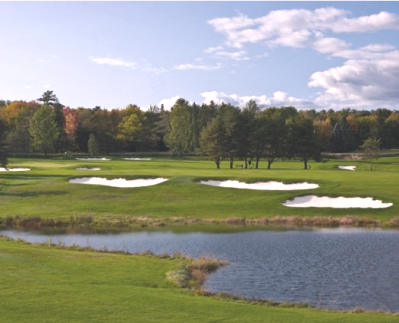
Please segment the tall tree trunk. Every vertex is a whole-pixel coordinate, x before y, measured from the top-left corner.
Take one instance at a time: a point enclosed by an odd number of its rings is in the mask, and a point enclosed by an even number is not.
[[[215,158],[215,162],[217,169],[220,169],[220,158]]]
[[[307,165],[308,159],[306,158],[304,158],[304,169],[307,170],[308,169]]]
[[[260,157],[257,156],[256,159],[256,167],[254,168],[258,169]]]
[[[272,160],[270,159],[268,159],[268,164],[267,169],[271,169]]]
[[[233,169],[234,157],[230,157],[230,169]]]

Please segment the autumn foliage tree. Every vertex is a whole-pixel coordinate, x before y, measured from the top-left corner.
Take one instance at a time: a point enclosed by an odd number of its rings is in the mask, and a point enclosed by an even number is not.
[[[76,111],[73,110],[68,107],[64,107],[63,111],[65,122],[64,130],[65,132],[69,151],[70,150],[74,150],[76,147],[77,130],[78,126],[78,119]]]

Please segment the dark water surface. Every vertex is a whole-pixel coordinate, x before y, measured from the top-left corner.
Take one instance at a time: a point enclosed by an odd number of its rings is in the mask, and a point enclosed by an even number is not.
[[[214,292],[226,292],[250,298],[268,299],[277,301],[306,302],[316,306],[334,309],[351,309],[357,307],[373,310],[381,310],[399,313],[399,231],[386,230],[338,229],[316,229],[314,230],[278,231],[257,230],[244,232],[222,233],[188,232],[178,233],[166,230],[160,231],[146,231],[111,234],[53,234],[47,235],[15,231],[1,231],[0,234],[33,242],[47,242],[50,237],[52,243],[73,244],[101,249],[135,252],[151,251],[158,254],[180,252],[193,257],[212,256],[229,261],[229,265],[220,269],[208,279],[204,288]]]

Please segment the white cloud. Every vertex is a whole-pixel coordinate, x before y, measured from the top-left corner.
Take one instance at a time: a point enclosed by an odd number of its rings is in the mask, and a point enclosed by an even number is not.
[[[173,98],[165,99],[162,100],[158,103],[158,107],[161,107],[162,103],[165,109],[166,110],[170,110],[174,105],[179,98],[181,98],[181,96],[177,96],[179,95],[172,97]]]
[[[214,54],[217,56],[222,57],[226,57],[233,60],[240,61],[245,60],[249,60],[248,55],[247,57],[247,52],[243,50],[241,50],[236,52],[220,51],[216,51]]]
[[[350,43],[338,37],[352,33],[367,33],[385,30],[399,30],[399,15],[393,13],[385,12],[356,17],[349,11],[329,7],[312,10],[299,9],[287,10],[275,10],[262,17],[252,18],[241,15],[230,18],[218,18],[208,21],[215,31],[225,36],[224,46],[239,48],[242,52],[245,45],[258,43],[272,48],[278,46],[297,48],[310,48],[319,53],[346,60],[342,65],[313,73],[307,86],[323,89],[314,102],[325,107],[351,106],[374,107],[381,104],[399,107],[399,50],[392,45],[375,43],[354,49]],[[308,104],[308,101],[300,101],[277,92],[271,97],[256,97],[266,105],[274,105],[278,103],[297,105]],[[237,101],[234,96],[216,92],[205,92],[204,98],[213,97],[215,101],[222,100],[240,102],[244,97]],[[219,52],[214,49],[213,54]]]
[[[113,58],[105,57],[107,58],[95,58],[91,57],[91,60],[96,63],[101,65],[120,66],[132,68],[136,68],[137,64],[134,62],[125,61],[125,60],[118,58],[117,59]]]
[[[316,101],[322,104],[326,102],[333,102],[351,104],[355,106],[364,105],[375,105],[382,104],[392,106],[399,106],[399,51],[392,51],[392,52],[381,54],[379,59],[368,59],[348,60],[341,66],[332,68],[312,74],[310,82],[307,84],[311,87],[320,87],[326,90],[322,93]]]
[[[326,54],[339,52],[348,49],[350,46],[350,44],[342,40],[336,38],[332,38],[326,37],[325,38],[321,38],[314,41],[313,44],[313,49],[321,53],[322,53]]]
[[[25,89],[30,89],[31,87],[32,86],[28,85],[23,88]]]
[[[247,103],[251,100],[255,101],[259,107],[282,106],[294,106],[299,109],[302,108],[307,108],[314,107],[312,102],[301,99],[295,98],[282,91],[278,91],[273,94],[273,96],[269,97],[265,95],[257,96],[239,96],[235,94],[231,94],[229,95],[222,92],[212,91],[200,93],[204,99],[202,103],[209,104],[212,100],[215,104],[228,103],[241,108],[245,107]]]
[[[227,18],[218,18],[207,21],[216,31],[226,36],[226,44],[232,47],[241,48],[248,43],[257,43],[262,42],[272,45],[286,46],[299,48],[312,45],[322,53],[331,52],[331,46],[332,38],[328,37],[323,41],[321,40],[327,32],[339,33],[360,32],[368,32],[386,29],[399,29],[399,16],[395,14],[384,12],[372,15],[352,18],[350,12],[330,7],[317,9],[313,11],[301,9],[285,10],[275,10],[262,17],[256,18],[251,18],[241,15],[237,17]],[[339,50],[346,46],[345,42],[339,44],[338,40],[334,40],[335,44],[339,45]],[[325,50],[322,46],[323,42],[327,47]]]
[[[300,30],[296,31],[290,30],[285,31],[287,32],[281,32],[279,36],[274,39],[271,43],[273,45],[280,45],[288,47],[301,48],[307,47],[311,44],[311,40],[312,34],[310,31],[306,30]]]
[[[186,64],[182,64],[174,67],[177,70],[201,70],[208,71],[220,69],[222,66],[221,64],[213,65],[204,65]]]
[[[45,86],[44,84],[44,88],[50,88],[52,86],[50,84],[46,84]]]
[[[204,50],[204,52],[209,54],[225,49],[221,46],[216,46],[218,47],[211,47],[207,49]]]
[[[331,30],[335,32],[365,32],[376,31],[386,29],[399,29],[399,17],[398,15],[386,12],[380,12],[380,13],[368,16],[364,16],[357,18],[350,18],[342,17],[342,19],[334,21],[334,23],[330,25]]]

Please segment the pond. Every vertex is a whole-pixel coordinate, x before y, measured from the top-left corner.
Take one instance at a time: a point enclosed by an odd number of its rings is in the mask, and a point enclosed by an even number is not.
[[[178,232],[174,230],[164,229],[160,231],[142,231],[123,233],[91,234],[44,234],[16,231],[1,231],[0,234],[33,242],[47,242],[50,237],[52,243],[72,244],[100,249],[128,251],[132,253],[150,251],[158,254],[180,252],[193,257],[212,256],[229,261],[229,265],[220,269],[209,277],[204,288],[214,292],[225,292],[250,298],[267,299],[283,302],[306,302],[318,307],[341,310],[361,307],[366,309],[399,312],[399,231],[389,230],[337,229],[288,230],[284,231],[257,230],[238,232]]]

